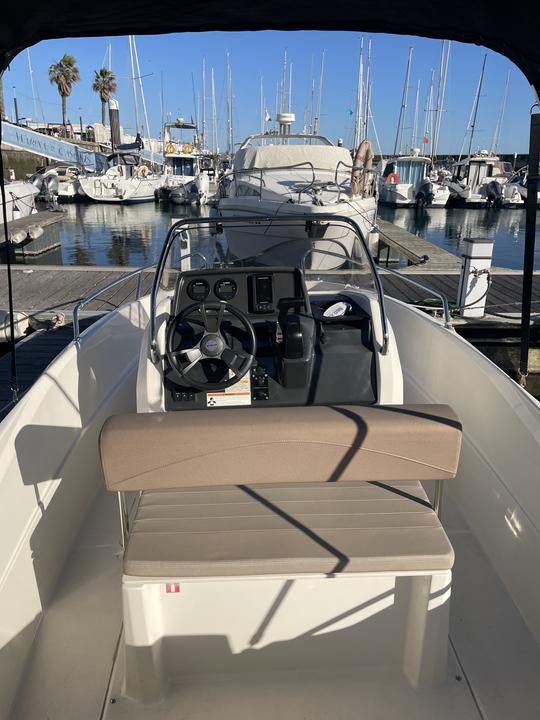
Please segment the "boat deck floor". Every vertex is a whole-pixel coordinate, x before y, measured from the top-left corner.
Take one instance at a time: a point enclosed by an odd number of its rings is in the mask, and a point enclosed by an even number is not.
[[[121,642],[121,559],[116,498],[100,490],[74,545],[57,587],[55,597],[42,619],[32,656],[14,708],[13,720],[31,720],[50,718],[57,720],[116,718],[229,720],[283,718],[336,719],[429,718],[470,720],[483,719],[537,718],[540,705],[540,650],[470,529],[466,526],[449,497],[445,497],[444,523],[456,552],[451,607],[450,660],[446,682],[434,691],[413,691],[402,678],[377,668],[330,666],[325,669],[270,672],[230,673],[188,677],[160,703],[139,705],[120,696],[122,653],[115,653]]]

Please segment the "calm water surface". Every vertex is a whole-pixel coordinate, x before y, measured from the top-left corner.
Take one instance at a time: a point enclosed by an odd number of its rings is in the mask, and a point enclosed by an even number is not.
[[[403,208],[397,209],[379,205],[379,215],[384,219],[390,221],[412,233],[417,235],[450,252],[460,256],[463,251],[463,240],[467,238],[490,238],[494,239],[493,258],[493,266],[519,269],[523,267],[523,251],[525,223],[525,209],[464,209],[458,208],[417,210]],[[536,237],[535,268],[540,270],[540,210],[539,210],[536,229]]]
[[[61,206],[67,212],[64,220],[45,229],[46,236],[61,243],[60,247],[35,258],[24,260],[27,264],[118,266],[139,267],[157,260],[172,218],[201,214],[200,209],[156,204],[152,202],[132,205],[85,204],[81,203]],[[523,248],[525,217],[524,209],[508,210],[482,209],[431,209],[420,211],[413,209],[396,209],[380,206],[379,211],[381,217],[394,223],[457,255],[461,255],[464,237],[489,237],[494,239],[493,264],[500,267],[521,268],[523,263]],[[540,243],[539,239],[535,257],[535,267],[540,270]],[[540,217],[537,226],[537,236],[540,240]],[[209,206],[202,208],[202,214],[209,214]]]

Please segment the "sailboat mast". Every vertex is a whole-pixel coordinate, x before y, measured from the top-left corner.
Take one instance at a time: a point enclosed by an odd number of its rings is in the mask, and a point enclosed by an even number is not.
[[[371,98],[371,89],[372,85],[371,80],[371,38],[368,42],[367,59],[367,65],[365,89],[366,89],[365,112],[364,119],[363,138],[367,138],[369,133],[369,118]]]
[[[323,48],[321,56],[321,60],[319,82],[319,86],[317,102],[317,107],[316,114],[314,119],[313,128],[313,134],[317,136],[319,129],[319,125],[321,109],[322,97],[323,86],[324,66],[325,50]]]
[[[353,147],[353,151],[357,150],[360,144],[360,140],[363,110],[362,104],[363,102],[363,47],[364,39],[362,35],[360,42],[360,49],[358,69],[357,88],[356,101],[355,118]]]
[[[426,103],[424,108],[425,118],[424,124],[423,143],[424,146],[432,141],[430,125],[431,114],[435,71],[432,68],[430,82],[428,93],[426,97]]]
[[[411,138],[411,146],[412,148],[416,147],[417,134],[418,130],[418,114],[419,106],[420,84],[420,80],[417,81],[417,87],[415,105]]]
[[[139,62],[138,53],[134,36],[132,36],[133,48],[139,82],[141,99],[143,108],[143,112],[145,121],[147,136],[150,147],[151,159],[152,165],[154,160],[153,155],[153,149],[146,105],[143,85],[141,72]]]
[[[215,89],[214,67],[212,65],[211,72],[211,100],[212,122],[212,148],[214,153],[218,153],[219,151],[217,136],[217,114],[216,110]]]
[[[401,151],[402,144],[404,120],[407,107],[408,95],[408,90],[413,49],[411,46],[409,49],[406,72],[402,96],[402,100],[399,117],[393,154],[396,155]]]
[[[232,155],[234,148],[233,132],[232,109],[232,74],[229,55],[227,51],[226,56],[227,102],[227,145],[228,153]]]
[[[37,119],[38,113],[36,96],[35,89],[33,73],[32,65],[31,63],[30,48],[27,48],[27,55],[31,85],[34,109],[34,114],[36,121]]]
[[[130,34],[128,37],[129,44],[130,62],[131,72],[132,86],[134,106],[135,120],[135,135],[137,135],[139,131],[139,120],[138,105],[136,89],[136,82],[134,65],[133,54],[132,37]]]
[[[263,76],[260,76],[260,133],[264,135],[264,95]]]
[[[505,111],[508,93],[509,85],[510,73],[509,69],[507,76],[504,90],[502,103],[499,112],[491,146],[490,150],[490,154],[496,154],[497,152]]]
[[[293,63],[290,63],[289,70],[289,79],[288,100],[288,112],[291,113],[292,111],[292,79]]]
[[[201,142],[202,148],[205,148],[207,144],[206,131],[206,61],[203,56],[202,65],[202,144]]]
[[[287,51],[285,48],[284,54],[284,58],[282,78],[281,87],[280,108],[280,112],[284,113],[286,109],[285,103],[286,89],[287,67]]]
[[[471,134],[469,143],[468,154],[468,158],[472,157],[471,156],[472,146],[474,135],[478,110],[480,95],[482,87],[487,57],[487,52],[484,56],[480,78],[477,92],[474,105],[474,109],[471,127]]]
[[[448,70],[451,45],[451,41],[442,41],[441,60],[439,75],[439,83],[437,95],[437,103],[435,113],[435,121],[434,126],[433,141],[431,149],[431,156],[434,162],[438,151],[438,147],[440,136],[440,131],[442,119],[442,114],[444,107],[444,101]]]

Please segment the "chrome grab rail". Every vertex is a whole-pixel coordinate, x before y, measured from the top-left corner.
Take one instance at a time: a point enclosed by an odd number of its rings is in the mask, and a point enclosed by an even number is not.
[[[100,287],[96,291],[79,301],[73,308],[72,312],[74,340],[77,342],[80,338],[79,313],[82,308],[100,296],[104,292],[136,276],[137,276],[136,297],[137,301],[140,297],[142,277],[142,273],[150,270],[157,265],[154,263],[143,267],[123,275],[104,286]]]
[[[397,276],[413,285],[429,292],[434,296],[440,299],[442,304],[442,308],[444,313],[445,327],[453,330],[453,325],[447,297],[442,293],[436,290],[430,286],[412,279],[407,275],[396,270],[385,268],[376,267],[383,273],[387,272]]]
[[[269,168],[257,168],[234,170],[230,173],[221,177],[220,184],[227,178],[231,178],[234,180],[236,191],[237,193],[237,177],[241,175],[245,175],[259,178],[259,200],[261,200],[263,187],[267,187],[263,177],[265,171],[269,171],[292,170],[306,166],[310,168],[312,172],[312,180],[306,187],[299,191],[298,192],[299,199],[302,192],[306,192],[314,185],[316,178],[314,165],[309,161],[304,161],[304,162],[288,166],[277,166]]]

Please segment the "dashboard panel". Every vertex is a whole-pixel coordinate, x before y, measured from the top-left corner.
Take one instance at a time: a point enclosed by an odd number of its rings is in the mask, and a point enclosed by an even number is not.
[[[256,339],[256,350],[253,364],[243,378],[224,390],[217,391],[196,389],[187,382],[179,383],[165,361],[164,379],[167,410],[200,409],[241,406],[273,406],[350,403],[373,404],[377,397],[376,364],[372,338],[371,317],[347,295],[318,296],[310,302],[301,272],[294,268],[259,268],[229,267],[189,271],[180,276],[172,304],[170,325],[183,309],[206,302],[210,306],[223,301],[244,314],[253,328]],[[221,331],[226,342],[235,352],[246,351],[246,334],[231,312],[224,311]],[[178,331],[178,342],[191,349],[204,332],[201,319],[196,308],[193,324]],[[208,379],[214,382],[233,377],[224,366],[205,357],[203,364]],[[346,300],[349,311],[344,318],[326,318],[323,311],[338,300]]]

